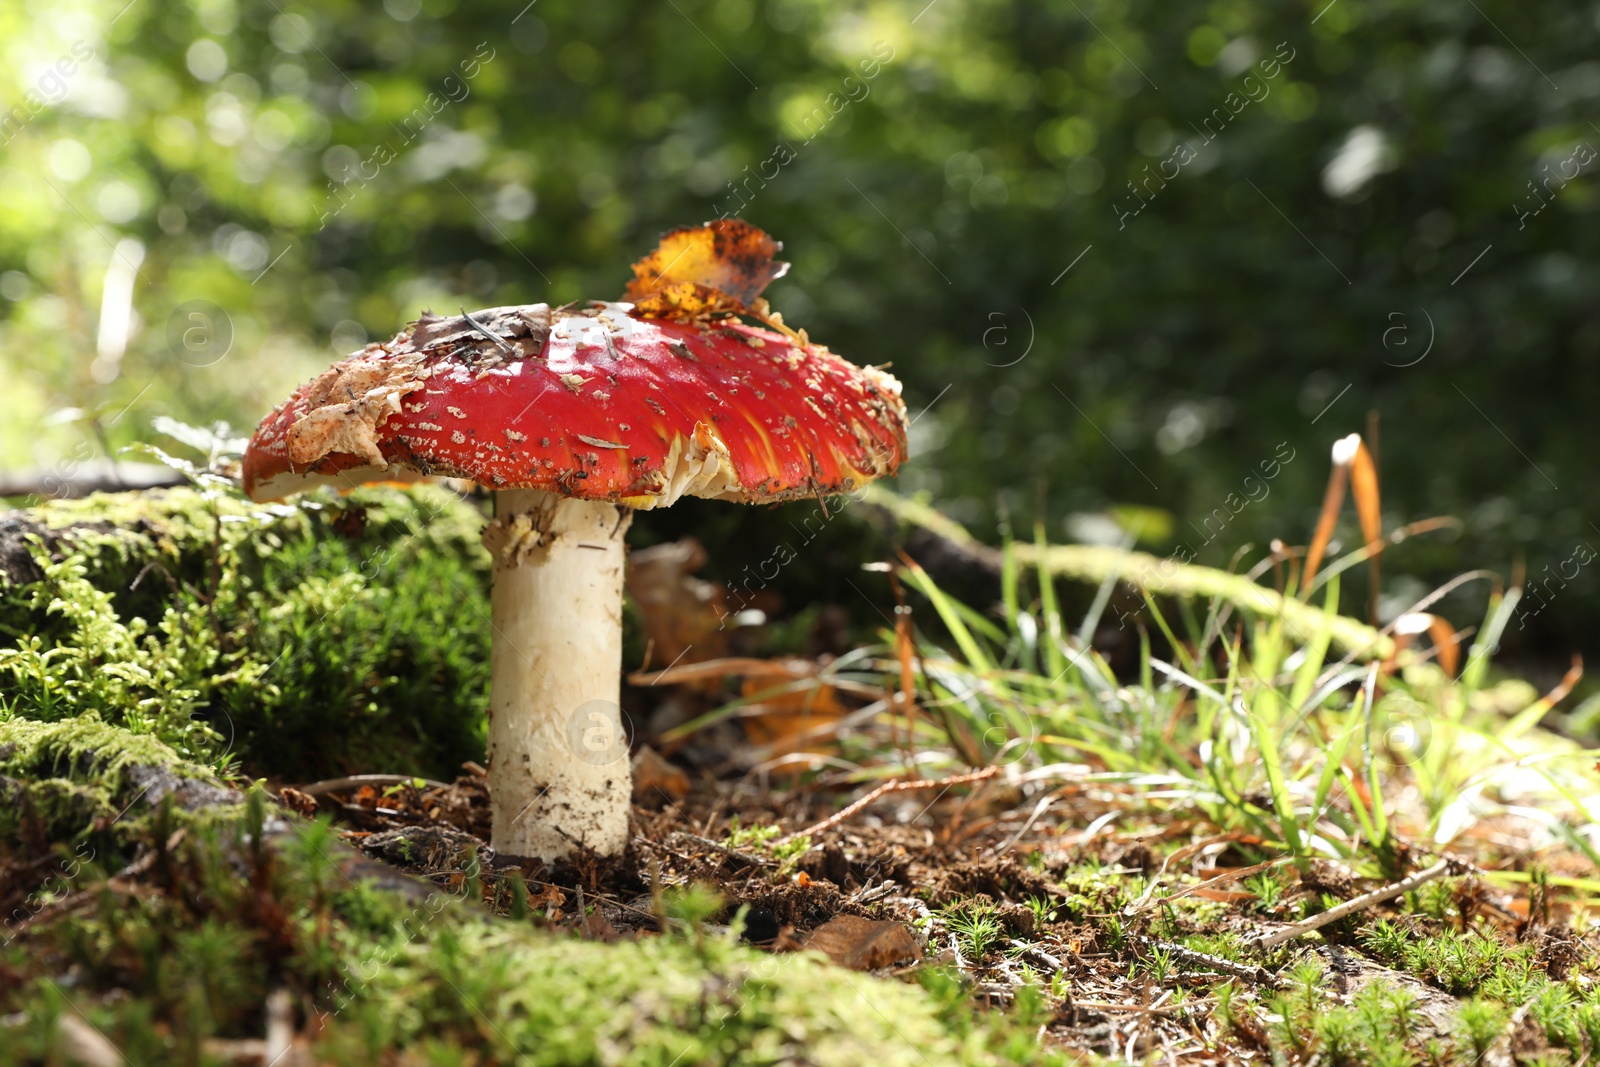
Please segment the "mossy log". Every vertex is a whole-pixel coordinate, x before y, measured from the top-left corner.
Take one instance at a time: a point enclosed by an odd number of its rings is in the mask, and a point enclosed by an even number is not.
[[[1114,547],[1090,545],[1038,545],[1020,541],[1012,546],[1019,564],[1036,569],[1043,567],[1053,576],[1097,585],[1111,578],[1154,597],[1218,599],[1259,618],[1280,619],[1299,642],[1309,642],[1312,637],[1326,630],[1335,647],[1362,658],[1384,658],[1393,653],[1393,640],[1374,628],[1351,618],[1327,613],[1321,608],[1281,594],[1235,573]],[[998,572],[1002,552],[977,540],[963,526],[928,505],[873,486],[867,490],[864,501],[881,508],[903,524],[925,530]]]

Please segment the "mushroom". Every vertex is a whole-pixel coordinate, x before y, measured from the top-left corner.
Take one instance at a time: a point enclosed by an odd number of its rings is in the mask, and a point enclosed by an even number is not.
[[[494,492],[494,515],[482,538],[493,558],[489,763],[494,849],[498,854],[554,860],[581,847],[603,855],[621,852],[628,839],[630,774],[619,703],[625,534],[634,510],[668,506],[686,495],[756,504],[848,492],[895,470],[906,456],[906,413],[897,380],[879,369],[857,367],[784,326],[758,293],[787,267],[771,258],[780,245],[740,220],[725,220],[666,234],[656,252],[635,266],[626,302],[498,307],[446,318],[427,313],[388,342],[368,345],[305,385],[260,424],[243,458],[243,487],[253,499],[266,502],[320,484],[345,489],[367,482],[445,475],[476,481]],[[740,316],[759,318],[774,329],[748,325]]]

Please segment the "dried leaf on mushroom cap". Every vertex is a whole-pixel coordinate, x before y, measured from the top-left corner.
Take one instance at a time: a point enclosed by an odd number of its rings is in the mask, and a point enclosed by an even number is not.
[[[785,274],[789,265],[773,258],[782,246],[763,231],[739,219],[722,219],[694,227],[685,227],[665,233],[656,249],[633,265],[634,278],[627,287],[625,298],[633,303],[641,315],[680,322],[700,322],[732,315],[749,315],[782,329],[780,320],[775,322],[760,294],[769,283]]]

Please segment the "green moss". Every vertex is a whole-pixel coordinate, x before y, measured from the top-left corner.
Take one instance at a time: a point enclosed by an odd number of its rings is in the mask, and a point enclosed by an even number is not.
[[[1522,945],[1509,948],[1496,938],[1476,932],[1463,934],[1448,930],[1436,937],[1421,938],[1407,945],[1403,960],[1405,968],[1457,996],[1481,991],[1492,998],[1520,1004],[1534,979],[1534,946]]]
[[[156,737],[185,757],[223,767],[238,759],[252,772],[302,780],[361,769],[449,775],[463,760],[482,757],[488,670],[487,559],[477,541],[482,516],[472,505],[441,489],[426,486],[407,491],[368,489],[343,498],[316,493],[289,505],[257,505],[223,489],[184,489],[53,502],[22,515],[32,532],[20,567],[15,543],[0,576],[0,715],[49,722],[92,713],[105,722]]]
[[[300,1031],[316,1034],[316,1062],[343,1065],[389,1062],[403,1049],[428,1062],[563,1064],[775,1063],[926,1065],[1049,1062],[1031,1038],[1043,1006],[1033,995],[1018,1008],[1025,1030],[1001,1015],[974,1013],[969,992],[953,975],[929,974],[925,988],[846,972],[810,954],[771,955],[701,932],[604,944],[488,914],[467,890],[459,897],[418,885],[406,893],[363,880],[342,862],[330,826],[304,823],[271,837],[258,795],[223,816],[189,822],[180,841],[151,825],[143,843],[155,856],[138,892],[99,887],[94,906],[35,925],[0,948],[0,1065],[61,1061],[64,1042],[56,1020],[67,1011],[81,1013],[134,1063],[201,1064],[205,1039],[260,1036],[262,1005],[274,989],[289,991]]]
[[[915,988],[848,974],[807,956],[773,957],[714,942],[696,950],[684,942],[656,939],[610,946],[543,935],[499,923],[468,922],[443,928],[436,937],[375,950],[357,968],[374,974],[325,1041],[336,1062],[357,1062],[423,1039],[470,1048],[488,1047],[496,1058],[538,1064],[633,1063],[763,1063],[801,1059],[818,1064],[905,1065],[987,1060],[955,1037]]]
[[[216,781],[206,769],[181,759],[172,749],[155,738],[106,724],[92,713],[76,719],[46,724],[17,718],[0,722],[0,789],[8,795],[0,809],[0,846],[14,845],[22,839],[64,841],[79,838],[95,822],[112,820],[151,784],[133,780],[138,770],[155,771],[209,784]]]

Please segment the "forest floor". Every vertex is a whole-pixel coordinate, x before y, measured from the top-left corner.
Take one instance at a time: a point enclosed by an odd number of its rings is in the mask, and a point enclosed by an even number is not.
[[[1515,603],[1515,590],[1493,592],[1471,645],[1419,608],[1428,649],[1337,614],[1337,580],[1316,585],[1320,609],[1286,591],[1195,567],[1143,599],[1138,646],[1117,670],[1097,649],[1108,600],[1142,563],[1042,544],[996,548],[996,608],[961,604],[908,556],[882,567],[904,612],[872,641],[838,654],[728,655],[634,678],[634,837],[624,855],[543,866],[494,856],[481,748],[483,562],[476,505],[436,488],[256,507],[202,474],[197,488],[50,504],[0,520],[0,1007],[0,1064],[1004,1063],[1579,1064],[1600,1053],[1594,755],[1552,728],[1578,669],[1552,694],[1490,671],[1489,654]],[[1064,576],[1099,585],[1088,618],[1064,620],[1055,585]],[[946,552],[976,551],[951,524],[900,513],[902,534],[933,527]],[[695,626],[644,616],[633,636]]]
[[[1245,833],[1213,833],[1205,818],[1129,812],[1124,795],[1094,796],[1093,787],[1046,794],[1060,809],[1052,818],[1003,775],[895,790],[789,848],[770,843],[809,824],[830,822],[838,808],[825,793],[718,781],[684,792],[687,781],[652,758],[637,794],[634,847],[620,860],[582,862],[562,870],[489,863],[485,900],[504,915],[524,907],[573,936],[606,940],[655,936],[663,929],[661,887],[694,885],[712,888],[722,903],[708,921],[724,932],[736,915],[741,939],[766,952],[821,951],[838,967],[906,980],[935,967],[987,1010],[1014,1010],[1021,995],[1039,1047],[1128,1063],[1266,1061],[1287,1054],[1347,1063],[1477,1063],[1493,1052],[1501,1062],[1576,1062],[1600,1034],[1591,988],[1600,963],[1600,942],[1585,916],[1550,888],[1551,867],[1585,885],[1594,868],[1582,855],[1545,852],[1532,891],[1483,877],[1491,869],[1527,869],[1530,850],[1512,847],[1514,828],[1479,826],[1477,849],[1405,850],[1412,888],[1270,948],[1250,945],[1345,902],[1377,896],[1407,879],[1363,878],[1343,863],[1263,860],[1265,841]],[[353,782],[314,785],[316,810],[332,816],[351,846],[446,888],[459,888],[474,857],[488,854],[487,782],[475,764],[453,783]]]

